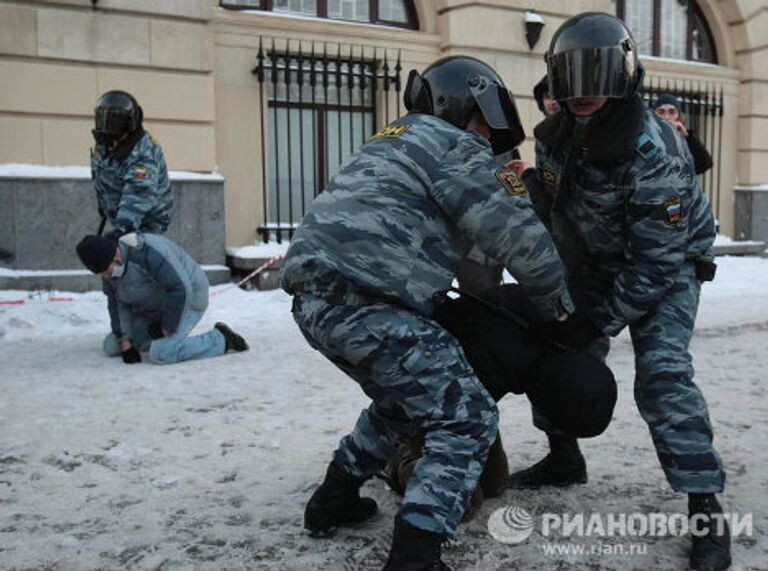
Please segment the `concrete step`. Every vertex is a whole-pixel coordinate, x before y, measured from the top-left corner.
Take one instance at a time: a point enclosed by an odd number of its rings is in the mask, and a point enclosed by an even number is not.
[[[766,245],[764,242],[756,241],[749,241],[741,242],[736,241],[728,243],[714,245],[714,251],[716,256],[733,255],[764,255],[766,251]]]
[[[10,270],[0,268],[0,290],[53,291],[83,292],[102,289],[100,276],[93,274],[86,270]],[[228,267],[220,265],[203,265],[211,286],[231,282],[230,270]]]

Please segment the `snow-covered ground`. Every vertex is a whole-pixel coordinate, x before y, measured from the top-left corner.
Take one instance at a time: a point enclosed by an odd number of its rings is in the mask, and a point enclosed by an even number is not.
[[[222,319],[246,336],[252,345],[251,352],[164,367],[145,363],[129,366],[103,355],[99,346],[109,324],[102,294],[0,292],[0,301],[25,301],[0,309],[0,569],[36,570],[209,569],[329,570],[380,569],[386,556],[397,499],[376,479],[363,488],[380,503],[380,517],[361,528],[339,531],[334,538],[315,540],[301,530],[303,505],[323,473],[331,451],[367,402],[358,387],[308,347],[290,318],[290,300],[284,293],[217,288],[201,330]],[[590,473],[589,484],[565,490],[533,492],[508,491],[499,499],[487,501],[477,517],[463,526],[444,558],[456,569],[584,570],[687,569],[687,537],[577,538],[577,542],[605,553],[547,555],[544,548],[566,540],[542,536],[538,529],[522,544],[506,546],[487,533],[488,516],[500,507],[515,505],[538,517],[545,512],[590,513],[685,512],[685,497],[668,489],[646,427],[634,406],[632,392],[633,362],[628,336],[624,333],[615,341],[610,360],[621,387],[614,421],[604,435],[582,442]],[[768,422],[768,355],[768,258],[721,258],[717,281],[705,286],[693,351],[699,384],[708,399],[718,448],[729,471],[723,502],[728,512],[753,513],[754,535],[736,538],[733,569],[768,569]],[[501,427],[512,470],[529,464],[545,454],[545,438],[531,426],[526,399],[511,395],[501,402]],[[646,554],[620,555],[617,549],[644,543]]]

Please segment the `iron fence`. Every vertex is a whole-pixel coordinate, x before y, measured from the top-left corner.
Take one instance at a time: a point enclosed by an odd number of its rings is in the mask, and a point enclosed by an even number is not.
[[[261,114],[262,179],[265,218],[258,230],[265,242],[273,238],[280,242],[286,235],[290,239],[312,200],[322,190],[338,169],[339,165],[380,127],[401,116],[401,71],[400,52],[391,52],[383,48],[352,45],[329,47],[327,43],[311,42],[308,48],[304,43],[287,41],[279,49],[272,38],[266,48],[261,40],[253,73],[258,81],[261,108],[268,111]]]
[[[291,237],[313,199],[320,193],[338,169],[340,164],[378,129],[401,115],[401,52],[375,47],[294,41],[287,40],[279,48],[271,38],[267,46],[260,40],[256,66],[252,70],[257,79],[262,112],[260,130],[264,218],[258,230],[265,242]],[[700,182],[709,199],[716,217],[720,216],[723,121],[723,86],[697,82],[649,78],[644,83],[642,98],[650,106],[662,92],[673,94],[679,99],[688,127],[693,129],[712,155],[714,166],[700,176]]]

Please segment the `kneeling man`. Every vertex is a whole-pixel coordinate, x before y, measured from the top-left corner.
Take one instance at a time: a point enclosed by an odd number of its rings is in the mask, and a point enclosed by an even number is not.
[[[208,305],[208,281],[201,267],[179,246],[161,235],[130,233],[115,241],[106,237],[91,235],[85,237],[77,246],[77,254],[84,265],[91,271],[103,277],[103,292],[107,295],[112,332],[104,339],[104,351],[111,356],[121,355],[126,364],[141,362],[141,351],[148,351],[154,363],[169,364],[185,360],[215,357],[229,351],[244,351],[248,349],[246,341],[223,323],[217,323],[212,331],[196,336],[188,335],[202,317]]]

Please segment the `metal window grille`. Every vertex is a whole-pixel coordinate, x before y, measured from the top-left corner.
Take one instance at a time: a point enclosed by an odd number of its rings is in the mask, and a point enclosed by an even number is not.
[[[360,46],[336,46],[332,52],[326,44],[312,43],[309,51],[299,42],[292,45],[289,40],[278,50],[273,38],[268,49],[260,42],[256,68],[252,69],[258,80],[261,108],[267,101],[266,114],[261,125],[264,219],[258,230],[264,240],[290,238],[314,198],[327,184],[344,160],[373,135],[377,128],[400,116],[401,67],[399,50],[394,61],[387,50]]]
[[[662,86],[661,79],[645,78],[642,96],[645,102],[651,107],[660,94],[667,93],[674,95],[679,99],[686,126],[694,129],[698,138],[703,142],[713,159],[713,167],[698,177],[709,200],[716,218],[720,218],[721,180],[721,168],[723,125],[723,87],[706,83],[672,80],[665,80]]]

